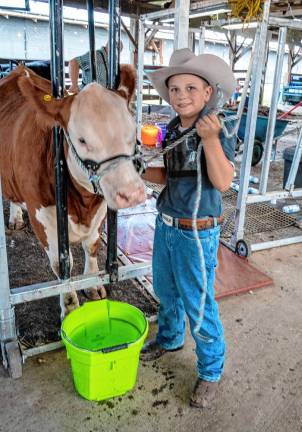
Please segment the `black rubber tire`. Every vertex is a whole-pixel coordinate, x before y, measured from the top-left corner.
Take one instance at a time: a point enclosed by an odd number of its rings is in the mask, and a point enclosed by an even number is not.
[[[260,161],[263,155],[264,148],[262,142],[258,140],[255,140],[253,150],[252,161],[251,165],[253,166],[257,165]]]
[[[14,379],[17,379],[22,377],[22,357],[20,347],[18,342],[16,341],[12,341],[5,344],[5,349],[6,357],[8,365],[8,372],[10,377]]]
[[[238,240],[235,247],[235,253],[240,256],[243,257],[247,257],[251,255],[251,249],[250,244],[243,240]]]

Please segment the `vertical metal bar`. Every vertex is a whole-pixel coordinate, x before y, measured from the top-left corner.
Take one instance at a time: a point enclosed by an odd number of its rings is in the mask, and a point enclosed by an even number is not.
[[[231,68],[233,71],[235,67],[236,53],[235,55],[237,44],[237,36],[235,31],[233,31],[229,30],[228,33],[227,38],[229,45],[229,59]]]
[[[240,124],[241,119],[244,109],[246,98],[250,83],[252,68],[253,64],[254,52],[257,47],[256,43],[258,39],[256,37],[252,50],[248,68],[245,79],[244,86],[242,90],[241,97],[237,111],[237,116],[236,125],[234,128],[234,134],[236,134],[237,135]]]
[[[189,19],[190,1],[188,0],[176,0],[176,4],[175,7],[177,12],[175,14],[174,40],[174,49],[188,48],[189,23]]]
[[[60,279],[68,279],[70,276],[70,265],[69,248],[68,229],[67,206],[67,168],[64,153],[64,143],[63,134],[59,127],[55,127],[53,133],[53,137],[55,157],[55,176],[56,184],[55,188],[56,198],[57,223],[58,241],[59,269],[59,275]],[[55,98],[60,98],[64,96],[64,69],[63,46],[63,0],[54,0],[50,2],[50,8],[49,12],[50,18],[51,71],[52,81],[52,93]]]
[[[275,128],[280,87],[283,64],[285,49],[287,29],[285,26],[279,29],[278,47],[275,71],[273,85],[273,92],[272,96],[267,129],[264,150],[263,162],[262,166],[261,173],[260,185],[259,190],[261,194],[265,194],[267,190],[267,187],[269,171],[271,156],[273,141]]]
[[[301,160],[302,154],[302,128],[301,128],[298,139],[296,147],[291,166],[289,174],[286,182],[285,189],[291,191],[294,189],[294,185],[299,166]]]
[[[4,349],[4,343],[7,341],[16,340],[17,338],[15,324],[15,320],[14,307],[11,306],[10,297],[10,292],[8,268],[6,246],[5,231],[3,210],[2,197],[1,178],[0,180],[0,339],[2,354],[2,358],[4,366],[7,367],[6,357]]]
[[[144,25],[144,21],[141,17],[139,20],[138,50],[138,66],[137,75],[138,73],[137,82],[136,108],[137,135],[139,141],[141,137],[142,117],[142,113],[143,91],[144,69],[144,48],[145,40]]]
[[[137,40],[136,35],[137,19],[131,18],[130,19],[130,34],[131,34],[134,41],[136,44]],[[131,43],[130,46],[130,62],[133,66],[135,63],[135,55],[136,47],[134,43]]]
[[[205,26],[201,27],[199,37],[199,54],[203,54],[205,51],[205,27],[203,27]]]
[[[261,105],[263,105],[264,91],[265,84],[267,72],[267,67],[269,56],[269,44],[272,38],[272,33],[268,29],[266,37],[266,45],[265,52],[266,54],[265,59],[262,66],[262,74],[260,90],[259,103]]]
[[[110,0],[109,3],[109,81],[109,88],[116,88],[118,84],[119,65],[119,61],[120,35],[120,0]]]
[[[119,62],[120,34],[120,0],[110,0],[109,3],[109,81],[109,88],[115,88],[118,86]],[[108,208],[107,217],[107,253],[106,268],[110,276],[112,283],[118,279],[117,244],[117,212]]]
[[[24,38],[24,59],[27,59],[28,58],[27,49],[27,31],[25,27],[24,28],[24,32],[23,30]],[[25,23],[25,18],[24,20],[24,25]]]
[[[258,66],[263,64],[265,58],[266,38],[268,23],[270,4],[270,0],[266,0],[264,5],[263,18],[261,24],[256,33],[254,57],[252,71],[252,80],[249,101],[246,124],[244,143],[244,149],[240,172],[240,187],[237,200],[235,220],[235,228],[231,240],[231,245],[236,245],[237,241],[243,238],[244,234],[244,227],[246,208],[246,202],[251,166],[257,118],[262,72],[262,68]]]
[[[96,81],[96,61],[95,40],[95,34],[94,13],[94,0],[87,0],[88,22],[89,41],[90,63],[91,78],[91,82]]]

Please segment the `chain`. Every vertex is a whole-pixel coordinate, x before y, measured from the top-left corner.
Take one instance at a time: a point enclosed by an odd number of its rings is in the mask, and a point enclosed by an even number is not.
[[[166,147],[163,149],[158,151],[156,154],[145,160],[145,163],[148,165],[151,161],[155,159],[159,156],[161,156],[165,154],[180,144],[186,139],[192,136],[196,133],[196,128],[194,128],[190,130],[190,131],[183,135],[179,138],[174,141]]]

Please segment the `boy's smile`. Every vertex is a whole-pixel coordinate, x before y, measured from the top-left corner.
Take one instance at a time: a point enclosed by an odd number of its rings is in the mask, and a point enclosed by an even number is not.
[[[198,115],[210,99],[212,92],[212,87],[207,84],[202,78],[191,74],[178,74],[180,75],[175,75],[169,78],[168,83],[168,87],[171,107],[179,114],[183,128],[192,126]]]

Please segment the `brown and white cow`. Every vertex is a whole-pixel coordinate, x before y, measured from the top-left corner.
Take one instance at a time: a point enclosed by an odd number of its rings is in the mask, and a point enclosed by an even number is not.
[[[26,208],[34,231],[49,257],[51,268],[58,276],[58,258],[54,168],[54,158],[52,144],[52,127],[58,125],[65,129],[74,148],[73,152],[65,142],[65,154],[69,173],[68,184],[68,215],[70,244],[81,242],[85,253],[85,274],[98,272],[96,253],[100,239],[99,231],[106,214],[107,205],[114,209],[133,206],[145,200],[145,192],[143,183],[136,171],[131,160],[124,158],[107,170],[109,162],[100,166],[97,172],[105,170],[99,181],[104,197],[94,194],[93,187],[81,162],[90,161],[97,163],[121,154],[133,155],[135,143],[135,124],[129,109],[129,104],[135,88],[135,71],[127,64],[121,69],[120,85],[116,92],[106,89],[99,84],[93,83],[84,88],[80,93],[58,100],[50,96],[51,87],[50,82],[40,77],[25,67],[20,66],[0,82],[0,171],[4,196],[12,202],[10,220],[10,225],[19,228],[22,224],[22,213],[17,204],[23,204]],[[66,311],[78,306],[77,296],[75,292],[65,296]],[[88,294],[93,299],[99,298],[97,287],[90,290]]]

